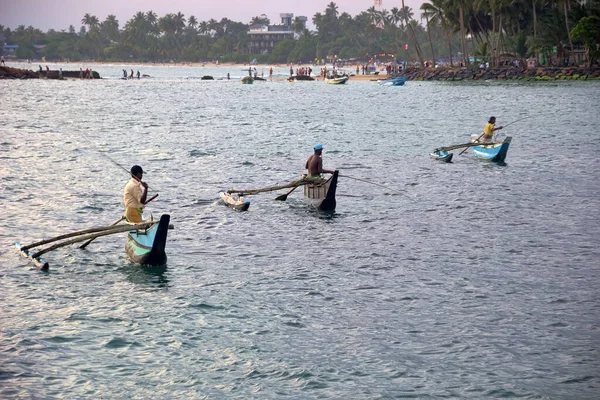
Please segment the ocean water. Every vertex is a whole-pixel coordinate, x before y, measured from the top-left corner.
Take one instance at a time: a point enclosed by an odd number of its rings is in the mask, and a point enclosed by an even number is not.
[[[600,181],[599,168],[600,82],[513,83],[499,82],[408,82],[402,87],[385,87],[369,81],[351,81],[343,86],[279,80],[240,85],[243,66],[211,68],[105,65],[94,68],[110,79],[0,81],[0,334],[0,398],[193,399],[316,399],[468,398],[595,399],[600,391]],[[84,250],[70,246],[45,254],[51,270],[43,274],[14,249],[14,242],[29,243],[68,232],[111,223],[122,214],[122,191],[132,164],[143,165],[145,180],[159,197],[146,208],[145,217],[169,213],[175,229],[169,232],[167,266],[153,269],[132,264],[124,254],[124,234],[98,239]],[[238,213],[219,203],[217,192],[231,188],[256,189],[297,179],[317,142],[324,144],[324,168],[340,170],[336,212],[330,216],[307,208],[298,189],[284,202],[273,201],[281,192],[252,196],[249,212]],[[470,134],[479,133],[492,114],[513,140],[504,166],[480,161],[469,150],[447,165],[428,158],[434,147],[467,142]],[[151,78],[125,81],[117,79],[122,68],[139,70]],[[215,81],[200,81],[202,75],[214,75]],[[275,70],[277,78],[287,75],[284,68]]]

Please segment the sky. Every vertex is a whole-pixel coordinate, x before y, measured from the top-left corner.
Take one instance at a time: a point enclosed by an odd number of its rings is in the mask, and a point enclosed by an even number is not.
[[[224,17],[234,21],[248,23],[254,16],[267,15],[272,24],[280,22],[279,13],[292,13],[296,16],[306,16],[311,24],[312,16],[318,12],[323,13],[331,0],[209,0],[43,0],[0,0],[0,25],[14,29],[19,25],[32,26],[45,32],[49,29],[66,30],[72,24],[78,32],[83,14],[90,13],[102,21],[110,14],[116,15],[121,28],[138,11],[145,12],[151,10],[160,16],[170,13],[182,12],[187,17],[194,15],[198,21],[207,21],[212,18],[220,20]],[[336,0],[339,13],[346,12],[354,16],[374,5],[374,0]],[[382,9],[402,8],[402,0],[382,0]],[[416,17],[423,0],[405,0],[405,5],[412,8]]]

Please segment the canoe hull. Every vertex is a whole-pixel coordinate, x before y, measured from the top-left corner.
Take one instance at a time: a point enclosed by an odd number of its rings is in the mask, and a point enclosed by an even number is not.
[[[336,197],[335,199],[339,171],[336,170],[330,178],[320,185],[304,185],[304,198],[307,203],[321,211],[330,212],[335,211],[336,205]]]
[[[511,137],[506,137],[502,142],[489,145],[475,146],[473,148],[473,152],[478,158],[492,162],[504,162],[512,139]]]
[[[232,194],[225,192],[220,192],[219,195],[224,204],[233,209],[239,211],[247,211],[250,205],[250,201],[245,200],[243,197],[238,194]]]
[[[169,214],[163,214],[160,219],[160,222],[154,225],[150,228],[146,230],[130,231],[126,239],[125,249],[128,256],[133,262],[144,265],[162,265],[166,264],[167,260],[165,249],[170,219]]]
[[[387,86],[403,86],[406,81],[406,78],[404,77],[400,77],[402,78],[392,78],[380,81],[379,83],[382,85]]]
[[[334,78],[326,78],[324,81],[329,84],[344,84],[350,79],[346,76],[342,77]]]

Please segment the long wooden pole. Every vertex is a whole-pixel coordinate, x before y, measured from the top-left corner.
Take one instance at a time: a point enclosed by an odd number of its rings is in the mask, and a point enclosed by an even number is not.
[[[470,142],[468,143],[460,144],[443,147],[437,148],[433,150],[433,152],[442,151],[449,151],[460,148],[466,147],[470,147],[482,145],[482,143]]]
[[[95,238],[92,238],[80,246],[79,248],[83,249],[89,245]],[[113,226],[116,225],[125,219],[127,219],[123,216],[117,220],[110,224],[112,225],[109,226]]]
[[[59,236],[37,242],[22,247],[21,250],[26,250],[49,243],[60,240],[66,239],[71,237],[100,232],[106,231],[114,229],[114,225],[111,226],[92,228],[80,231],[73,232],[68,234],[64,234]]]
[[[45,249],[39,251],[30,256],[33,258],[37,258],[46,253],[53,250],[69,245],[76,243],[81,242],[99,237],[106,236],[113,234],[125,232],[134,230],[150,228],[153,225],[158,223],[160,221],[154,221],[140,224],[130,225],[115,226],[111,227],[110,226],[111,230],[107,230],[83,236],[53,245]]]
[[[273,186],[260,189],[243,190],[239,190],[233,189],[227,190],[227,193],[233,194],[234,193],[239,193],[247,195],[259,194],[260,193],[267,192],[296,187],[312,183],[315,183],[315,180],[307,179],[304,178],[299,180],[294,181],[288,184],[277,186]]]
[[[481,134],[474,142],[475,144],[480,145],[482,144],[480,143],[478,143],[480,138],[484,136],[485,134],[485,132]],[[467,147],[459,153],[459,156],[463,154],[466,150],[468,150],[469,147]]]

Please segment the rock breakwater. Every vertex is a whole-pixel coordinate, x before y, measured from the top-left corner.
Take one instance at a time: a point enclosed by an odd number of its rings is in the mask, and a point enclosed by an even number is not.
[[[600,80],[600,68],[591,68],[567,67],[563,68],[549,67],[527,68],[491,68],[487,70],[483,70],[476,68],[460,68],[429,68],[425,69],[413,68],[408,68],[395,76],[405,76],[409,80],[434,81],[488,80],[514,80],[537,81],[572,80]]]

